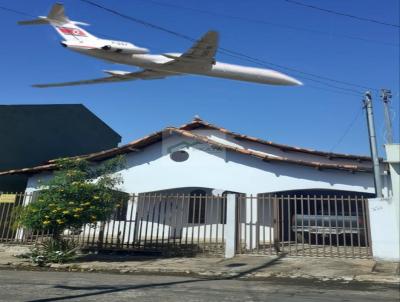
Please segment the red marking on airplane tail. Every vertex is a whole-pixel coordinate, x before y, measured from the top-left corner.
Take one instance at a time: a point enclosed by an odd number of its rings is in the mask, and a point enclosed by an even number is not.
[[[85,37],[87,36],[85,32],[83,30],[76,28],[58,27],[59,31],[66,35],[81,36]]]

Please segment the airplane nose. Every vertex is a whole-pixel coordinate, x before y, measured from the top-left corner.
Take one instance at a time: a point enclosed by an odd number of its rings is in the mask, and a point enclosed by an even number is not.
[[[282,73],[279,73],[279,77],[280,85],[291,86],[303,86],[304,84],[300,81],[290,76],[286,75]]]
[[[300,81],[294,78],[290,77],[290,81],[289,79],[290,85],[300,86],[303,86],[304,84]]]

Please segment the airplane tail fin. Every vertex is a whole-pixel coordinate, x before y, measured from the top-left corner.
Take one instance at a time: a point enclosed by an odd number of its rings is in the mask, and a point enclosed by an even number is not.
[[[47,16],[39,16],[38,19],[23,21],[18,22],[19,25],[37,25],[48,24],[54,27],[57,32],[66,40],[74,40],[78,39],[80,40],[97,38],[78,26],[79,25],[90,25],[82,22],[74,21],[70,20],[65,14],[65,10],[63,4],[57,3],[53,5],[51,10]]]

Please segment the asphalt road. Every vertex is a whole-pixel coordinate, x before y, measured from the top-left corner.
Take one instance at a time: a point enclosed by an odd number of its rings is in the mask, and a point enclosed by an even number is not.
[[[235,280],[206,280],[182,277],[158,276],[146,276],[96,273],[12,271],[0,270],[0,301],[140,301],[144,302],[151,301],[163,302],[176,301],[216,301],[220,302],[225,301],[277,301],[281,302],[292,301],[328,301],[378,301],[382,302],[391,301],[399,301],[399,288],[395,286],[389,286],[358,283],[340,283],[293,280],[247,281]]]

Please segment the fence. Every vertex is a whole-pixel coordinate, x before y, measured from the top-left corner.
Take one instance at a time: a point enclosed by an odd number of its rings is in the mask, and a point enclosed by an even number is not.
[[[295,256],[314,256],[367,258],[371,257],[368,211],[368,201],[361,196],[355,195],[348,196],[310,195],[267,195],[254,196],[236,195],[236,209],[228,213],[236,213],[234,227],[236,254],[274,254],[282,252]],[[81,247],[89,249],[110,249],[157,252],[172,254],[194,255],[199,253],[222,254],[226,245],[227,217],[227,206],[232,207],[227,201],[226,196],[196,195],[178,194],[173,195],[157,194],[145,194],[131,195],[122,193],[115,202],[120,205],[111,216],[108,221],[85,225],[79,229],[67,229],[62,236],[76,241]],[[39,243],[51,236],[51,232],[23,230],[15,227],[15,219],[14,210],[16,206],[34,201],[38,194],[2,194],[0,198],[0,242],[27,244]]]
[[[226,197],[222,196],[189,195],[179,194],[172,195],[150,194],[143,194],[135,195],[122,194],[115,202],[119,205],[108,221],[85,225],[80,229],[67,229],[61,237],[72,239],[83,248],[92,249],[118,249],[192,255],[199,253],[205,253],[222,254],[224,249],[224,224],[226,208]],[[0,242],[31,244],[39,243],[52,236],[50,231],[32,231],[15,228],[14,224],[16,217],[12,213],[14,207],[34,201],[38,194],[6,194],[15,201],[0,206],[0,219],[3,230],[0,234]]]
[[[238,244],[237,253],[273,254],[279,252],[287,253],[288,255],[366,258],[371,257],[368,207],[367,200],[361,196],[353,195],[349,196],[309,195],[263,195],[259,196],[239,196],[238,217]]]

